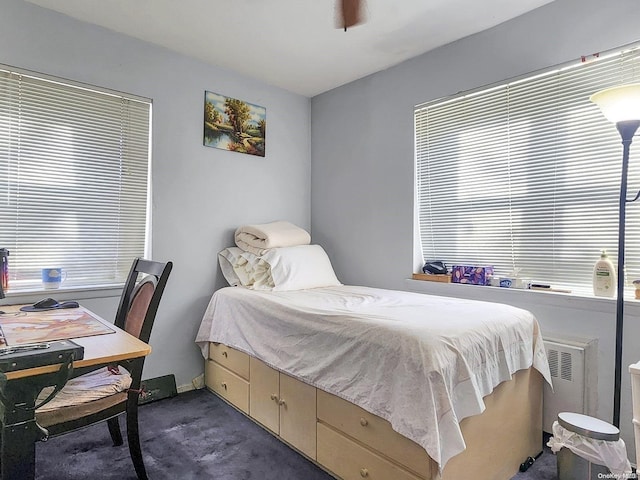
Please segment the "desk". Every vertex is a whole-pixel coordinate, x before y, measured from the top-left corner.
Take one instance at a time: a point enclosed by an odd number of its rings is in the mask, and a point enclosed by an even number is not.
[[[45,432],[35,423],[35,411],[31,410],[41,389],[46,386],[55,385],[55,376],[61,365],[48,365],[29,369],[6,372],[7,382],[3,389],[3,395],[15,406],[0,404],[0,420],[2,424],[1,471],[1,480],[26,480],[33,479],[35,475],[35,442],[46,438]],[[119,361],[146,356],[152,351],[150,346],[92,313],[92,315],[112,329],[114,333],[70,339],[84,347],[84,359],[74,362],[74,373],[85,367],[92,367],[106,365]],[[7,313],[19,311],[20,305],[1,307]],[[0,315],[0,326],[2,322],[2,315]]]

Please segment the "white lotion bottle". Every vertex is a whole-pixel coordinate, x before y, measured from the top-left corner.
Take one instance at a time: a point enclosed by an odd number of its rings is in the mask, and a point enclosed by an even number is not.
[[[615,267],[607,255],[605,250],[602,251],[600,259],[595,263],[593,271],[593,291],[595,296],[604,297],[614,297],[616,289],[616,276]]]

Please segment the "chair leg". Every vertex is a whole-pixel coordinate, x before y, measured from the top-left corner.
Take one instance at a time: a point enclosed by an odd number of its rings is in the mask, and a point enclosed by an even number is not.
[[[130,453],[134,466],[137,475],[139,480],[148,480],[141,450],[138,427],[137,395],[133,401],[129,400],[127,408],[127,435]]]
[[[107,420],[108,427],[114,446],[120,446],[123,444],[123,440],[122,436],[119,422],[118,417],[114,417]]]

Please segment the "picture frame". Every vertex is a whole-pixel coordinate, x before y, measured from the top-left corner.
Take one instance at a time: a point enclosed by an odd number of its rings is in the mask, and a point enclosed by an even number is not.
[[[203,142],[204,146],[222,149],[257,156],[265,157],[266,133],[266,108],[213,92],[205,91],[204,106],[204,123]]]

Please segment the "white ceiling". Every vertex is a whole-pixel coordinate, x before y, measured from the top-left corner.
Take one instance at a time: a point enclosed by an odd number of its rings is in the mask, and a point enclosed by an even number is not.
[[[347,30],[337,28],[335,0],[25,0],[34,4],[153,43],[212,64],[250,76],[290,91],[310,97],[391,66],[435,48],[496,25],[552,1],[546,0],[365,0],[365,22]]]

